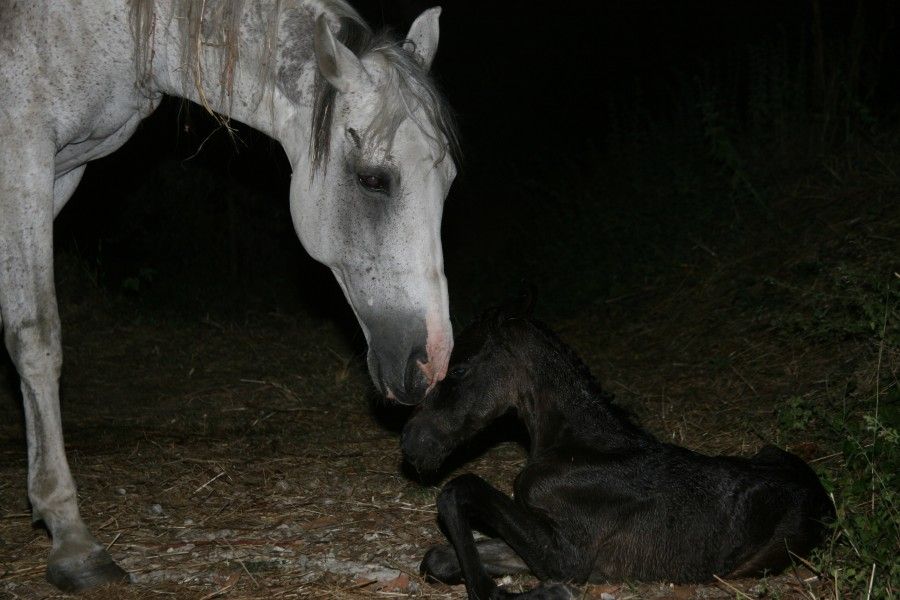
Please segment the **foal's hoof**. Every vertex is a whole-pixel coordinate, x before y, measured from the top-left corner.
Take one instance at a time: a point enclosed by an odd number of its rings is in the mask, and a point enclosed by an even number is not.
[[[98,547],[88,552],[59,556],[51,555],[47,570],[46,577],[49,582],[64,592],[78,592],[111,583],[130,583],[130,575],[117,565],[102,547]]]
[[[501,589],[493,596],[497,600],[505,600],[509,599],[524,600],[573,600],[579,597],[575,590],[566,585],[558,583],[553,583],[549,584],[542,584],[536,588],[522,593],[512,593]]]
[[[577,591],[567,585],[559,583],[544,584],[533,590],[532,595],[527,598],[545,600],[573,600],[578,597]]]
[[[438,545],[429,549],[426,553],[420,566],[420,573],[428,579],[434,580],[444,584],[455,585],[463,582],[463,578],[456,554],[453,548],[448,545]]]

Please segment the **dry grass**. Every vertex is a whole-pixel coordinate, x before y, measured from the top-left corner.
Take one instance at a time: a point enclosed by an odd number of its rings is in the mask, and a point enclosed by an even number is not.
[[[68,330],[69,356],[64,387],[67,445],[80,492],[82,511],[89,525],[136,582],[133,586],[92,592],[86,598],[247,598],[464,597],[463,589],[428,585],[417,576],[418,561],[430,545],[443,541],[435,523],[434,500],[438,487],[424,487],[406,477],[401,469],[396,434],[379,423],[368,400],[367,379],[357,359],[346,365],[350,350],[327,325],[310,335],[304,324],[279,322],[221,329],[203,324],[122,327],[102,321]],[[743,428],[729,429],[730,415],[746,420],[748,387],[738,375],[722,383],[729,400],[709,415],[708,404],[693,404],[691,391],[702,397],[702,365],[693,367],[694,383],[683,378],[654,390],[632,360],[621,360],[609,384],[620,391],[640,389],[627,403],[646,402],[645,412],[660,411],[651,424],[658,433],[704,450],[750,451],[757,443]],[[24,445],[18,422],[3,426],[0,538],[0,592],[15,598],[62,597],[42,579],[49,543],[44,530],[32,528],[26,502]],[[731,585],[748,590],[759,582],[730,582],[712,586],[591,586],[588,598],[611,592],[617,597],[731,597]],[[504,442],[457,470],[473,470],[508,490],[525,454],[514,442]],[[765,407],[755,406],[754,421],[765,423]],[[780,585],[799,585],[791,574]],[[8,394],[7,404],[13,412],[14,395]],[[525,578],[512,584],[531,585]]]

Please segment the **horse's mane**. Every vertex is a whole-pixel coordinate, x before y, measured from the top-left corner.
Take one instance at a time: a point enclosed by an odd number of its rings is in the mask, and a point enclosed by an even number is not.
[[[396,40],[389,31],[373,32],[354,9],[342,0],[319,0],[318,5],[336,18],[341,25],[336,37],[360,58],[374,54],[380,54],[388,68],[388,80],[384,89],[384,100],[378,109],[369,130],[375,141],[391,141],[402,121],[409,117],[444,150],[449,151],[455,160],[459,157],[458,137],[451,110],[431,77],[412,51],[411,42]],[[278,58],[279,22],[284,10],[304,3],[293,0],[271,0],[267,2],[252,2],[245,0],[173,0],[174,12],[183,51],[181,70],[185,90],[192,86],[199,91],[201,104],[210,109],[201,84],[204,77],[201,48],[214,47],[218,53],[221,105],[227,106],[232,96],[235,71],[239,57],[241,22],[245,11],[252,9],[259,34],[260,59],[258,78],[261,89],[274,85]],[[328,157],[336,91],[316,69],[313,104],[312,150],[314,164],[320,164]],[[156,0],[130,0],[132,28],[136,44],[135,58],[139,81],[146,81],[151,75]],[[415,106],[421,107],[426,123],[421,122],[414,113]]]

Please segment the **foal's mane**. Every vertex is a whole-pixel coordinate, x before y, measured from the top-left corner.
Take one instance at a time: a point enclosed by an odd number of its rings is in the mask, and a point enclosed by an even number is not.
[[[403,121],[409,118],[435,142],[436,146],[456,160],[459,156],[458,136],[454,119],[448,104],[425,67],[420,63],[409,40],[397,40],[389,30],[373,32],[354,9],[342,0],[320,0],[314,3],[301,0],[173,0],[175,21],[183,50],[181,70],[185,90],[192,86],[199,92],[201,104],[212,112],[203,91],[204,61],[199,50],[212,47],[218,53],[220,105],[229,106],[232,96],[235,71],[239,58],[242,19],[246,11],[254,11],[260,53],[257,77],[259,89],[255,94],[261,101],[263,90],[276,84],[280,22],[285,11],[303,6],[309,8],[320,7],[335,17],[341,25],[335,37],[360,58],[377,54],[384,59],[388,76],[382,90],[382,101],[368,130],[373,142],[390,142]],[[314,164],[319,165],[327,158],[331,140],[331,129],[337,92],[315,68],[311,146]],[[129,0],[131,4],[131,23],[136,45],[135,60],[139,81],[144,82],[151,77],[156,0]],[[421,119],[415,112],[416,107],[422,108]],[[309,26],[306,36],[314,29]]]
[[[594,407],[590,410],[599,409],[614,419],[620,431],[627,432],[637,438],[652,438],[634,422],[634,415],[627,409],[617,404],[614,395],[604,389],[580,356],[549,327],[535,318],[504,315],[502,308],[485,314],[481,319],[488,319],[495,332],[502,335],[501,329],[517,325],[528,335],[537,339],[541,346],[548,348],[560,361],[566,372],[563,377],[575,384],[581,390],[581,394],[564,397],[569,401],[583,407]],[[518,344],[523,340],[508,340]]]
[[[615,396],[603,389],[600,383],[580,356],[567,344],[560,338],[558,334],[542,322],[534,319],[525,319],[530,327],[546,345],[550,346],[561,359],[565,366],[569,368],[574,376],[591,396],[605,404],[611,404]]]

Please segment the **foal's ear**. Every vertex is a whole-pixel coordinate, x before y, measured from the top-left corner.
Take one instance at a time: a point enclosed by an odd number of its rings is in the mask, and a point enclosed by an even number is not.
[[[321,73],[339,92],[346,93],[358,82],[363,81],[365,76],[365,71],[360,60],[343,44],[335,38],[324,15],[320,15],[317,20],[314,37],[314,48],[318,67]]]
[[[441,7],[434,7],[424,11],[414,21],[406,37],[413,52],[422,64],[426,71],[430,69],[437,50],[439,38],[439,17],[441,13]]]
[[[527,319],[533,316],[534,309],[536,302],[536,287],[532,284],[524,284],[520,293],[507,299],[500,308],[498,312],[498,317],[500,320],[517,319]]]

